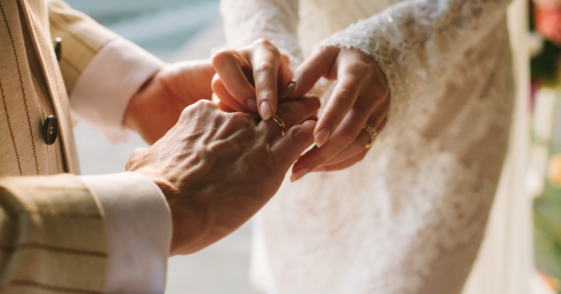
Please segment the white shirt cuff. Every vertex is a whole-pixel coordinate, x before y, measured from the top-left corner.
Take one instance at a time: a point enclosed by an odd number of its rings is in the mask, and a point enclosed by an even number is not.
[[[126,142],[132,132],[123,126],[123,119],[130,100],[133,96],[148,79],[164,66],[164,62],[136,45],[124,39],[119,38],[108,42],[94,57],[89,63],[80,76],[71,94],[70,100],[71,112],[76,119],[88,122],[107,137],[113,143]]]
[[[87,176],[79,176],[80,180],[88,187],[101,204],[105,216],[108,242],[108,262],[105,293],[163,293],[165,288],[167,262],[172,238],[172,226],[171,213],[163,194],[156,184],[144,175],[132,172],[114,174]]]

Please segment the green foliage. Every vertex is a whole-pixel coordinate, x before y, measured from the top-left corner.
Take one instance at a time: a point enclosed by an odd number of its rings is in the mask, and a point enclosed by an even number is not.
[[[561,48],[554,44],[549,41],[544,41],[543,49],[541,53],[531,59],[531,74],[532,80],[539,81],[541,85],[553,86],[557,85],[559,80],[558,73],[558,61],[561,54]]]
[[[545,273],[561,281],[561,190],[553,187],[547,183],[545,194],[534,202],[534,230],[535,248],[536,264],[538,268]]]

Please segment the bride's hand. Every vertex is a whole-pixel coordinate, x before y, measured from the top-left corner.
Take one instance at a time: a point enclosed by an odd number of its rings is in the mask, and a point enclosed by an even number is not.
[[[280,54],[276,47],[266,40],[262,39],[256,41],[249,45],[244,47],[219,51],[213,56],[212,61],[216,74],[213,79],[212,86],[213,91],[220,100],[215,102],[223,111],[259,112],[262,119],[266,120],[274,116],[277,110],[277,104],[279,96],[287,96],[292,88],[287,87],[292,78],[292,73],[288,66],[289,60],[287,56]]]
[[[330,80],[337,80],[336,86],[316,125],[314,132],[315,141],[317,146],[301,157],[293,167],[292,181],[297,180],[311,171],[330,171],[344,169],[363,159],[368,150],[367,146],[371,141],[371,137],[363,128],[368,123],[374,127],[377,133],[381,131],[385,124],[390,105],[388,84],[384,74],[373,58],[359,50],[334,47],[322,47],[316,49],[312,55],[298,69],[295,73],[295,89],[289,98],[302,96],[312,88],[319,78],[324,77]]]

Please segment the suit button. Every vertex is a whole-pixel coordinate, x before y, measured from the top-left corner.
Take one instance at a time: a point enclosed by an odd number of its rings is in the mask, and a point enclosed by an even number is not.
[[[54,50],[56,57],[57,61],[60,62],[62,57],[62,51],[61,53],[62,48],[61,47],[61,43],[62,39],[59,37],[58,36],[55,40]]]
[[[55,143],[58,133],[58,125],[56,116],[52,115],[48,117],[47,118],[43,125],[43,138],[44,142],[48,145],[51,145]]]

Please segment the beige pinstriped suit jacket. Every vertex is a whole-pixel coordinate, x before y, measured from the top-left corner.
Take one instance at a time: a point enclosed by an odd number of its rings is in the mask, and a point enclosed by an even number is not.
[[[73,10],[60,1],[30,0],[0,0],[0,221],[0,293],[103,293],[107,255],[104,217],[100,205],[85,186],[75,176],[79,171],[70,118],[68,97],[82,71],[105,43],[117,37],[84,15]],[[59,122],[59,137],[54,145],[48,146],[42,141],[42,123],[46,117],[55,114]],[[57,63],[52,41],[56,37],[62,37],[62,61]]]

